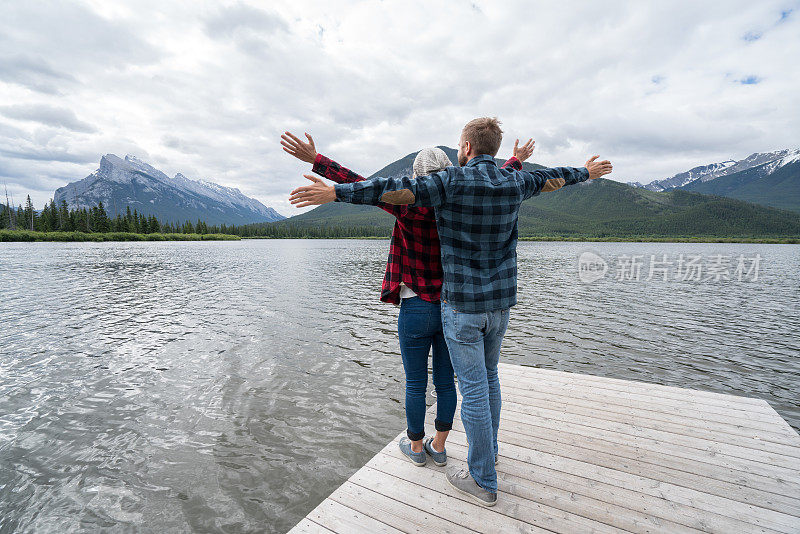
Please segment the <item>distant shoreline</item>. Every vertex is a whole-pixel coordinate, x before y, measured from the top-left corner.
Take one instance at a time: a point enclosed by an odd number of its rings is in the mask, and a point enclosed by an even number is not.
[[[225,234],[200,234],[162,233],[151,233],[109,232],[105,233],[97,232],[44,232],[25,230],[0,230],[0,242],[94,242],[117,241],[176,241],[241,240],[240,236]]]
[[[707,243],[751,243],[774,244],[800,244],[800,237],[772,238],[728,237],[715,237],[711,236],[699,237],[673,237],[653,236],[611,237],[561,236],[527,236],[518,238],[519,241],[573,242],[646,242]],[[243,240],[254,239],[321,239],[325,240],[332,239],[375,240],[388,240],[389,236],[376,236],[320,237],[304,236],[286,237],[260,236],[245,236]]]
[[[12,230],[2,229],[0,233],[0,242],[91,242],[156,241],[216,241],[262,239],[321,239],[388,240],[388,236],[313,237],[309,236],[280,237],[268,236],[248,236],[244,237],[228,234],[136,233],[124,232],[110,232],[106,233],[94,232],[44,232],[24,230]],[[656,236],[623,236],[601,237],[575,236],[521,236],[518,241],[563,242],[629,242],[688,243],[744,243],[767,244],[800,244],[800,237],[779,237],[771,238],[741,237],[691,236],[678,237]]]

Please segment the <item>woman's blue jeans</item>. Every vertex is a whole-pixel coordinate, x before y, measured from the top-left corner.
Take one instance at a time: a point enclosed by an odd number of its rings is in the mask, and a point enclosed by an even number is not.
[[[430,303],[418,297],[402,299],[398,321],[398,330],[402,359],[406,377],[406,394],[405,398],[408,436],[410,440],[420,440],[425,436],[424,423],[426,407],[425,398],[427,389],[428,369],[428,355],[432,348],[432,373],[437,399],[435,426],[437,431],[451,431],[457,400],[454,379],[454,372],[442,330],[440,302]]]

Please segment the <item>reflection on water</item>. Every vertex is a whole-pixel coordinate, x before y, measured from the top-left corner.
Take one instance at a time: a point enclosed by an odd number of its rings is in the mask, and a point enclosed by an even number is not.
[[[402,369],[396,337],[396,308],[377,301],[388,247],[387,241],[256,241],[241,242],[2,244],[0,252],[0,532],[87,532],[101,529],[176,532],[285,532],[404,427]],[[768,400],[796,429],[800,427],[800,405],[795,394],[800,370],[797,347],[800,256],[795,245],[592,243],[522,243],[520,247],[520,304],[513,310],[502,361],[759,397]],[[601,254],[760,253],[763,259],[758,282],[620,282],[610,277],[592,284],[579,284],[575,259],[585,249]]]

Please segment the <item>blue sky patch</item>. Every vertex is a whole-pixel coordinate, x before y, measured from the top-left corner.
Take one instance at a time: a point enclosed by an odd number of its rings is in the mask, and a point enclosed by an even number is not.
[[[757,76],[753,75],[749,75],[739,80],[738,79],[739,83],[746,85],[752,85],[757,84],[761,82],[761,79]]]

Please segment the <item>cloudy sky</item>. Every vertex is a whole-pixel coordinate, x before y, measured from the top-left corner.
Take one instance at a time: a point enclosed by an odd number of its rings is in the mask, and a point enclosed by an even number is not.
[[[0,179],[19,204],[29,193],[37,207],[53,196],[54,189],[96,170],[102,153],[134,154],[172,176],[177,172],[236,187],[286,215],[296,213],[285,198],[308,167],[280,151],[279,136],[284,129],[314,134],[318,150],[367,175],[422,146],[455,145],[464,122],[477,116],[500,116],[506,133],[500,156],[509,155],[515,137],[532,137],[538,142],[533,160],[546,165],[582,165],[588,155],[599,154],[615,162],[614,180],[647,182],[707,163],[800,145],[800,0],[628,2],[382,1],[202,2],[195,0],[58,1],[6,0],[0,2]]]

